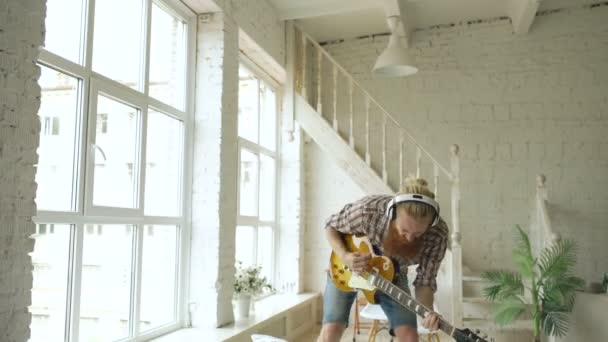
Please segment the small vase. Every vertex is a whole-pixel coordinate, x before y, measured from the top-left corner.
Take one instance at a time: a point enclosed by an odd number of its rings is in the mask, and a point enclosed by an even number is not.
[[[250,310],[251,304],[251,296],[249,295],[240,295],[237,300],[237,319],[241,319],[249,317]]]

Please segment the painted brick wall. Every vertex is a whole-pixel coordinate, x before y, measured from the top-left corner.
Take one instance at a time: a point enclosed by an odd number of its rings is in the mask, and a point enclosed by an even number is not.
[[[39,141],[40,124],[37,114],[40,103],[40,89],[37,82],[41,70],[35,64],[38,54],[38,47],[43,43],[45,8],[45,1],[37,0],[13,0],[0,2],[0,341],[19,342],[29,339],[29,326],[31,319],[28,308],[31,302],[32,274],[32,266],[29,254],[33,249],[34,240],[29,238],[36,230],[31,218],[36,212],[35,200],[36,185],[34,181],[35,168],[38,158],[36,151]]]
[[[194,303],[193,326],[219,326],[233,321],[232,301],[234,275],[235,237],[237,198],[237,133],[238,101],[235,101],[238,93],[238,28],[232,19],[221,13],[199,16],[196,87],[193,139],[192,228],[190,268],[190,302]]]
[[[279,20],[275,9],[265,0],[258,0],[254,1],[248,0],[213,0],[222,10],[225,14],[233,18],[239,27],[276,61],[280,65],[285,65],[285,31],[284,22]]]
[[[605,133],[608,125],[608,5],[592,8],[581,8],[538,16],[529,34],[521,36],[514,35],[509,20],[503,20],[425,29],[413,33],[411,52],[421,71],[415,76],[403,79],[377,80],[371,78],[370,71],[377,57],[387,45],[387,36],[353,40],[327,45],[329,52],[433,154],[445,165],[449,166],[449,145],[455,143],[461,146],[462,201],[461,205],[464,263],[474,269],[510,267],[514,223],[529,224],[535,187],[535,178],[538,173],[546,173],[552,213],[557,228],[566,237],[576,237],[580,247],[577,273],[589,281],[598,280],[608,262],[608,251],[605,247],[608,237],[608,137]],[[358,194],[354,185],[324,181],[341,179],[342,174],[335,165],[327,166],[325,158],[306,158],[308,192],[328,191],[332,196],[307,197],[307,234],[315,233],[329,213]],[[320,251],[311,254],[309,268],[319,268],[326,260],[327,243],[322,239],[307,235],[307,251]],[[309,144],[306,154],[316,156],[316,148]],[[315,283],[310,289],[320,289]]]
[[[365,195],[356,183],[328,156],[312,141],[305,145],[305,166],[306,170],[305,189],[306,193],[305,200],[305,224],[304,243],[305,247],[304,256],[305,263],[304,270],[304,285],[306,290],[321,291],[325,285],[325,271],[329,266],[329,257],[331,250],[325,236],[324,229],[324,223],[326,218],[343,207],[346,203],[357,199]]]

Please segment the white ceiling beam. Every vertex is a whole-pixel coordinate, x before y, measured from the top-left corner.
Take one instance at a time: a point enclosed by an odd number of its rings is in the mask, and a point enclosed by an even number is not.
[[[378,8],[379,4],[374,1],[366,0],[351,0],[347,1],[341,0],[327,0],[321,5],[314,3],[310,4],[309,6],[295,7],[283,9],[278,9],[278,16],[280,20],[288,20],[309,18],[329,15],[333,15],[370,9]],[[300,3],[308,3],[307,1],[303,1]]]
[[[215,1],[211,0],[184,0],[183,2],[198,14],[205,13],[209,13],[218,12],[222,10],[222,9]]]
[[[510,8],[511,8],[510,15],[514,31],[517,34],[524,34],[528,33],[537,13],[541,0],[512,0]]]

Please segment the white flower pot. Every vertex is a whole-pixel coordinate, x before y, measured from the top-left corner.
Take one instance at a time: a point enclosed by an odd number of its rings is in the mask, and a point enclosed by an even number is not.
[[[251,304],[251,296],[247,295],[240,295],[237,300],[237,310],[236,318],[239,319],[250,317],[249,316]]]

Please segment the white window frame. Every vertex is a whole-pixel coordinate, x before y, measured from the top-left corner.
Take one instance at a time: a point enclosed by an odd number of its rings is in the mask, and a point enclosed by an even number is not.
[[[278,271],[277,267],[278,243],[280,236],[279,221],[281,175],[280,144],[281,114],[280,107],[282,96],[282,89],[280,83],[274,79],[245,55],[241,52],[240,57],[240,66],[244,67],[254,76],[266,84],[275,91],[276,124],[275,129],[275,151],[270,150],[258,143],[253,142],[238,135],[238,167],[237,178],[238,190],[237,213],[237,226],[253,226],[255,231],[253,245],[253,254],[254,262],[257,261],[258,251],[257,252],[258,243],[259,227],[264,226],[271,227],[273,243],[272,242],[271,270],[268,271],[271,276],[270,282],[275,283]],[[258,196],[256,216],[246,216],[240,214],[240,187],[241,165],[241,152],[245,150],[258,156],[257,188],[256,192]],[[260,161],[259,157],[260,153],[275,159],[275,186],[274,221],[265,221],[259,219],[259,209]],[[260,120],[260,110],[258,110],[258,135],[257,140],[260,141],[260,128],[259,124]]]
[[[87,224],[118,224],[133,225],[134,233],[131,295],[134,309],[130,314],[131,336],[121,340],[127,342],[148,340],[185,326],[188,310],[185,296],[188,292],[188,274],[191,205],[189,200],[192,157],[192,149],[186,142],[191,138],[194,106],[194,72],[196,37],[196,13],[178,0],[143,0],[144,18],[143,22],[145,58],[141,65],[145,69],[142,92],[123,85],[92,70],[93,35],[95,2],[100,0],[84,0],[82,28],[85,34],[82,40],[86,50],[82,65],[40,48],[38,63],[78,79],[78,106],[75,154],[80,156],[74,177],[75,202],[71,211],[50,211],[38,210],[34,219],[34,223],[70,225],[70,266],[68,284],[71,294],[66,303],[69,316],[65,323],[66,341],[78,341],[79,331],[81,285],[84,230]],[[183,122],[182,151],[181,193],[182,207],[179,216],[173,217],[143,216],[144,192],[139,190],[145,183],[145,167],[140,167],[137,187],[134,191],[139,191],[139,207],[132,209],[92,206],[92,169],[94,161],[84,152],[95,141],[97,108],[96,101],[98,92],[140,110],[139,134],[141,143],[139,161],[145,160],[146,146],[146,125],[148,108],[152,108]],[[176,321],[143,333],[139,332],[139,319],[141,288],[141,266],[142,248],[144,230],[146,225],[175,225],[177,234],[176,259],[178,266],[175,279],[176,288],[175,299]],[[153,2],[181,18],[188,25],[185,34],[186,62],[184,82],[185,97],[184,110],[180,110],[148,96],[149,60],[151,39],[150,30]]]

